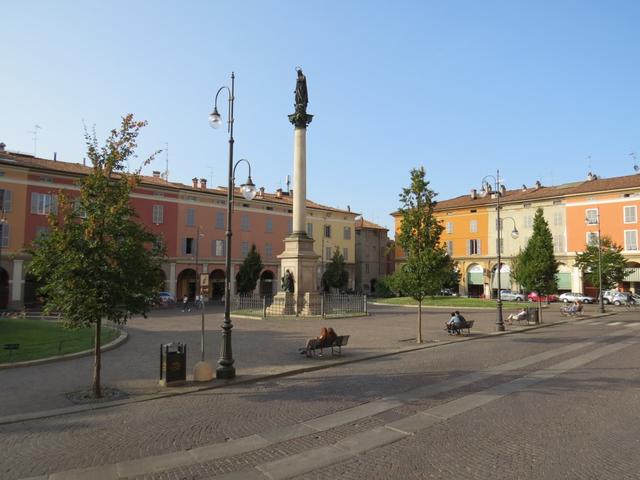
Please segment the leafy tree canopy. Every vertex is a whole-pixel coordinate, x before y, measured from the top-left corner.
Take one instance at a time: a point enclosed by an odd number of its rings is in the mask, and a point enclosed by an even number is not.
[[[328,292],[332,288],[338,289],[340,292],[344,292],[347,288],[348,280],[348,274],[345,263],[344,258],[340,252],[338,247],[336,247],[333,254],[331,261],[327,266],[322,278],[322,284],[324,291]]]
[[[256,248],[255,244],[253,244],[247,256],[241,265],[237,277],[237,288],[239,293],[246,294],[255,290],[260,274],[264,267],[261,260],[261,257]]]
[[[613,288],[619,283],[622,282],[628,271],[625,259],[621,252],[623,248],[615,243],[609,236],[603,236],[601,242],[602,291]],[[588,282],[600,289],[599,271],[598,244],[593,245],[586,245],[584,252],[577,254],[575,264],[583,273]]]
[[[554,255],[553,238],[547,222],[543,215],[543,208],[537,208],[533,223],[533,233],[525,248],[514,259],[513,263],[512,276],[526,291],[534,291],[540,294],[549,294],[557,291],[557,281],[556,274],[558,270],[558,263]]]

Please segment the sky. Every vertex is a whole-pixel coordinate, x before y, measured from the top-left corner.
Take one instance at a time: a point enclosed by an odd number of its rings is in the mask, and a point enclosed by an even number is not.
[[[589,170],[604,177],[634,174],[634,151],[640,156],[640,1],[528,1],[334,0],[178,1],[0,0],[2,24],[0,31],[0,139],[10,150],[34,153],[33,130],[37,131],[36,154],[43,157],[82,164],[85,151],[84,128],[94,128],[101,142],[127,112],[149,122],[139,138],[139,161],[158,149],[164,150],[144,173],[164,169],[168,157],[170,180],[190,184],[193,177],[207,177],[210,186],[227,185],[228,142],[227,129],[212,130],[207,121],[218,88],[230,85],[230,72],[235,72],[235,159],[246,158],[251,162],[253,182],[269,191],[286,187],[286,175],[293,175],[293,127],[286,116],[294,111],[295,67],[300,66],[306,75],[309,95],[308,113],[315,115],[307,131],[307,198],[316,202],[361,213],[369,220],[393,229],[391,213],[400,207],[398,195],[409,183],[411,169],[424,165],[430,185],[442,200],[466,194],[499,169],[507,189],[535,183],[554,185],[585,179]],[[227,118],[227,98],[224,90],[219,96],[220,113]],[[236,175],[240,184],[247,177],[244,163]]]

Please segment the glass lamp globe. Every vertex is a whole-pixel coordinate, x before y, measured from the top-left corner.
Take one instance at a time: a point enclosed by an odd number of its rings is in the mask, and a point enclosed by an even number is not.
[[[214,110],[209,116],[209,122],[211,127],[215,129],[219,128],[222,124],[222,119],[216,108],[214,108]]]
[[[519,232],[518,230],[514,228],[515,229],[511,232],[511,236],[513,239],[517,239],[519,236]]]
[[[248,179],[246,183],[241,185],[240,189],[243,196],[246,200],[251,200],[256,196],[257,190],[251,179],[251,177],[248,177]]]

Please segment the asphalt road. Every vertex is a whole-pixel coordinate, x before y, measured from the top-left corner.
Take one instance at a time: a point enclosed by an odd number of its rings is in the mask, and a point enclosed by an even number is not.
[[[54,479],[73,478],[200,479],[218,478],[383,479],[461,478],[468,479],[637,479],[640,471],[640,424],[636,421],[640,414],[640,316],[635,312],[621,312],[613,316],[568,323],[535,330],[441,345],[428,349],[406,352],[302,374],[95,411],[0,425],[0,478],[9,480],[35,476]]]

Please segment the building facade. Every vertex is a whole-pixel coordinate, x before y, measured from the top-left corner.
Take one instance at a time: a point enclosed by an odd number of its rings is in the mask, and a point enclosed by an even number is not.
[[[202,274],[207,274],[209,296],[213,299],[220,299],[224,294],[226,242],[227,190],[207,187],[205,179],[194,178],[191,185],[166,181],[157,171],[151,176],[143,176],[140,184],[131,195],[131,202],[141,222],[165,242],[167,257],[162,268],[165,280],[165,290],[180,298],[185,295],[195,296],[198,280]],[[0,148],[0,194],[3,216],[0,258],[0,308],[31,306],[37,303],[35,279],[28,272],[29,255],[25,252],[35,237],[48,229],[47,216],[57,205],[57,196],[61,190],[71,197],[79,194],[78,180],[89,173],[90,168],[84,165],[44,159],[9,151]],[[293,192],[285,193],[279,190],[272,194],[260,189],[254,200],[246,201],[237,190],[234,196],[232,219],[232,264],[231,287],[235,291],[235,278],[240,266],[254,243],[260,254],[264,267],[257,290],[263,295],[275,294],[280,288],[280,262],[277,257],[284,249],[284,238],[291,233]],[[327,246],[338,247],[345,256],[351,289],[355,287],[355,213],[307,201],[308,223],[320,233],[326,228],[330,235],[325,239],[316,234],[314,247],[319,256]],[[319,266],[318,276],[323,272]]]
[[[531,188],[523,185],[520,189],[509,190],[503,187],[499,192],[479,192],[473,189],[466,195],[438,202],[434,213],[444,228],[441,239],[450,254],[457,262],[460,274],[459,294],[488,298],[497,296],[498,271],[497,260],[498,247],[501,255],[500,278],[501,288],[518,290],[519,286],[510,278],[513,259],[526,245],[532,234],[533,218],[538,208],[542,208],[553,237],[555,255],[559,263],[557,278],[559,291],[582,291],[596,296],[597,291],[583,281],[583,275],[575,266],[575,256],[584,250],[587,243],[597,241],[598,225],[603,236],[609,236],[622,247],[630,272],[619,287],[633,291],[640,291],[640,251],[638,247],[638,208],[640,204],[640,175],[604,178],[589,174],[586,180],[563,185],[546,187],[537,182]],[[401,220],[399,214],[393,214],[398,232]],[[501,226],[497,222],[498,201],[500,205]],[[403,262],[402,252],[397,250],[397,262]],[[513,238],[510,234],[516,228],[519,237]],[[499,227],[501,240],[499,246],[497,235]]]
[[[388,272],[388,260],[389,246],[388,229],[374,223],[368,221],[361,217],[356,220],[356,273],[355,277],[356,281],[356,292],[366,294],[375,294],[377,282],[382,278],[393,272]]]

